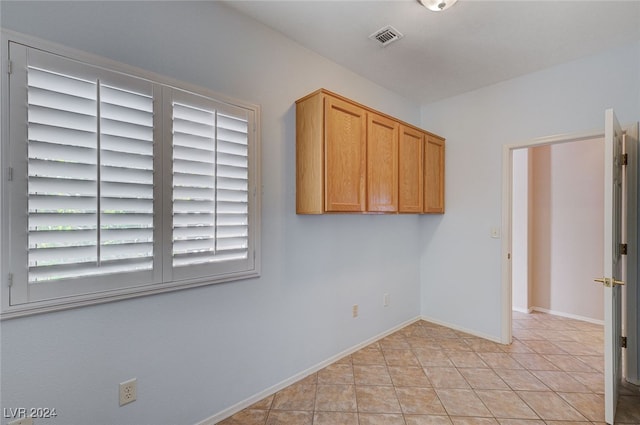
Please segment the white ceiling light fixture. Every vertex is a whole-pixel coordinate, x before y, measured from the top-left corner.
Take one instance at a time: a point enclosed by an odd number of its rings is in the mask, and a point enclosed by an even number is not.
[[[449,8],[455,4],[458,0],[418,0],[418,2],[428,9],[436,12],[443,11]]]

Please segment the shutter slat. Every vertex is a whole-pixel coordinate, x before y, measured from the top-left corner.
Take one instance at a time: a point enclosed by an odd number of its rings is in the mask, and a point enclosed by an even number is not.
[[[29,88],[33,87],[66,94],[78,97],[94,100],[96,99],[96,83],[93,81],[89,81],[71,76],[50,71],[35,67],[29,66],[27,75]]]
[[[246,158],[248,151],[247,145],[244,145],[219,141],[218,144],[218,154],[221,155],[223,154],[228,155],[237,156],[242,158]]]
[[[209,164],[215,164],[215,153],[213,150],[199,149],[183,146],[174,146],[174,159],[179,160],[185,160]]]
[[[176,132],[174,128],[173,140],[176,146],[199,149],[207,151],[213,151],[214,149],[211,143],[213,137],[213,133],[206,136],[201,136],[193,134],[189,134],[181,132]]]
[[[248,248],[248,237],[238,237],[222,238],[218,236],[217,243],[217,247],[218,251],[237,251]]]
[[[85,180],[91,179],[91,176],[95,176],[96,172],[96,168],[95,164],[87,163],[69,163],[61,161],[49,160],[45,160],[33,158],[29,160],[28,167],[29,177],[60,179]]]
[[[218,202],[218,215],[229,215],[248,214],[248,207],[247,203],[238,203],[222,202]]]
[[[201,253],[205,252],[210,253],[215,253],[215,238],[208,238],[202,237],[202,238],[186,240],[174,240],[174,255],[178,255],[190,253]]]
[[[235,251],[230,251],[215,255],[208,253],[191,253],[184,255],[174,255],[174,267],[180,267],[211,263],[221,262],[246,259],[248,256],[248,249],[240,249]]]
[[[31,176],[29,179],[29,195],[46,195],[69,196],[95,196],[96,192],[96,182],[89,180],[80,180],[69,178],[55,178],[37,177]]]
[[[131,110],[135,110],[149,113],[153,113],[153,99],[151,94],[136,93],[131,91],[125,90],[108,85],[102,84],[101,87],[101,102],[120,107],[125,107]]]
[[[182,228],[187,228],[192,227],[192,228],[213,226],[215,221],[215,217],[213,212],[205,212],[207,213],[193,214],[178,214],[174,215],[173,220],[173,229]]]
[[[217,186],[219,190],[224,190],[239,191],[244,192],[248,191],[248,181],[244,179],[236,179],[224,177],[217,177]]]
[[[34,267],[29,269],[29,277],[31,283],[43,282],[82,277],[88,277],[96,275],[119,273],[137,271],[151,270],[153,267],[153,261],[148,258],[138,258],[140,259],[121,260],[115,263],[102,262],[100,269],[95,268],[94,263],[84,264],[75,264],[52,266],[44,268]]]
[[[241,237],[244,238],[248,237],[248,229],[246,225],[223,226],[218,223],[217,236],[219,238],[237,238]]]
[[[219,203],[223,202],[236,203],[248,203],[248,193],[243,191],[218,190],[217,194],[217,198]]]
[[[101,118],[101,132],[102,134],[115,137],[132,139],[144,141],[153,141],[153,132],[149,131],[150,127],[145,125],[141,125],[104,118]]]
[[[75,96],[71,94],[30,86],[28,93],[28,104],[31,105],[64,111],[85,114],[90,110],[94,110],[95,98],[86,99],[88,98]],[[92,90],[95,90],[92,85]]]
[[[37,213],[54,213],[61,214],[84,213],[93,213],[97,212],[97,200],[93,197],[63,196],[39,195],[30,195],[28,203],[28,211],[30,215]]]
[[[144,155],[151,157],[153,156],[153,141],[147,138],[141,139],[122,137],[106,134],[101,134],[101,147],[103,151],[110,151],[124,153]]]
[[[246,132],[239,132],[218,127],[217,136],[219,141],[228,143],[230,144],[247,145],[247,136]]]
[[[100,113],[102,118],[123,123],[147,127],[151,127],[153,124],[153,114],[149,112],[139,110],[126,106],[109,104],[102,101]]]
[[[151,258],[153,255],[153,243],[149,242],[142,243],[127,243],[101,244],[101,261],[107,261],[126,260],[140,258]]]
[[[65,231],[57,231],[53,230],[49,231],[35,231],[29,233],[29,249],[38,249],[80,246],[86,246],[95,245],[97,240],[97,233],[95,229],[91,230],[85,229],[72,229]]]
[[[173,231],[174,233],[174,240],[188,240],[202,238],[215,238],[215,227],[211,225],[209,226],[204,226],[202,225],[198,226],[194,226],[184,227],[174,227]]]
[[[248,165],[247,157],[246,157],[224,153],[218,153],[218,162],[221,166],[243,168],[247,169]]]
[[[177,102],[173,102],[173,120],[179,122],[189,121],[200,124],[209,125],[209,126],[215,123],[215,111],[208,110],[203,108],[196,107],[192,105],[187,105]]]
[[[197,200],[174,200],[174,214],[181,214],[204,213],[215,212],[215,202],[206,200]]]
[[[174,173],[174,185],[177,187],[184,187],[203,188],[214,189],[216,181],[212,175],[192,174],[188,174],[185,172],[181,172],[177,173]]]
[[[174,174],[178,174],[182,173],[194,175],[206,176],[212,179],[215,172],[215,165],[210,162],[205,162],[185,160],[178,159],[174,158],[173,165]]]
[[[133,213],[129,212],[125,213],[111,213],[103,211],[101,215],[101,227],[104,229],[129,228],[153,228],[153,213]]]
[[[97,227],[96,214],[94,213],[37,213],[29,212],[28,228],[29,232],[43,230],[65,230],[70,228],[79,229],[94,229]]]
[[[153,170],[142,170],[123,166],[105,166],[103,165],[101,169],[101,178],[103,182],[122,183],[134,183],[146,185],[153,185]]]
[[[230,130],[246,134],[248,131],[248,123],[245,118],[235,117],[229,115],[224,113],[218,113],[217,118],[217,124],[218,128]]]
[[[29,267],[46,267],[54,265],[63,264],[84,263],[97,261],[96,240],[94,243],[86,246],[79,246],[52,248],[38,248],[29,250]]]
[[[143,243],[153,243],[153,228],[125,228],[123,229],[102,229],[100,233],[101,237],[101,244],[104,245],[120,244]]]
[[[124,182],[107,182],[103,181],[101,185],[101,193],[103,197],[116,198],[120,198],[127,199],[125,198],[146,199],[153,199],[153,184],[144,184]]]
[[[30,105],[28,113],[28,124],[37,124],[45,126],[91,133],[96,129],[96,117],[92,114],[82,114],[42,107],[34,105]]]
[[[97,144],[97,137],[95,133],[91,132],[81,131],[68,128],[63,128],[53,127],[36,123],[30,123],[28,131],[29,144],[33,141],[40,142],[45,142],[58,145],[74,146],[79,147],[95,149]]]
[[[29,140],[28,155],[31,160],[41,160],[58,161],[64,163],[79,163],[96,165],[96,160],[95,149],[68,145],[53,144],[34,140]]]
[[[123,164],[126,164],[126,168],[134,170],[145,170],[153,172],[153,157],[149,155],[132,154],[123,152],[117,152],[103,149],[101,152],[101,162],[103,166],[106,166],[123,168]]]
[[[195,140],[194,136],[202,138],[211,138],[215,137],[215,127],[209,124],[196,122],[182,119],[178,119],[174,118],[173,125],[173,130],[175,135],[189,135],[191,139]]]
[[[174,200],[178,200],[185,201],[189,200],[200,201],[215,201],[215,191],[210,188],[187,187],[183,187],[175,186],[174,189]]]

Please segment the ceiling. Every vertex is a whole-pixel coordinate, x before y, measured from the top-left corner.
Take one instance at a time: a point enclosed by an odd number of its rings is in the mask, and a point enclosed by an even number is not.
[[[426,103],[455,95],[546,68],[640,39],[640,1],[527,1],[517,0],[499,1],[461,0],[444,12],[434,13],[421,6],[416,0],[374,0],[338,1],[298,0],[278,1],[227,0],[230,6],[280,32],[304,46],[378,84],[419,103]],[[403,38],[384,47],[367,37],[386,25],[391,25],[403,34]]]

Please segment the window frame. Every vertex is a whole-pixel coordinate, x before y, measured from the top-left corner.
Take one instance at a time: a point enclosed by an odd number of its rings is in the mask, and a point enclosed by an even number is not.
[[[10,174],[15,164],[12,149],[18,143],[9,139],[12,135],[9,127],[22,124],[13,120],[14,106],[9,103],[16,97],[2,96],[1,115],[2,130],[1,134],[0,159],[2,174],[0,185],[0,232],[2,257],[0,263],[1,304],[0,320],[167,292],[260,276],[260,234],[261,199],[260,194],[260,106],[238,100],[189,83],[183,82],[119,62],[8,30],[1,30],[2,78],[0,92],[9,93],[9,45],[14,43],[55,55],[115,75],[120,74],[127,78],[142,80],[152,86],[154,107],[153,129],[154,139],[154,224],[153,267],[150,281],[141,283],[134,280],[124,286],[71,295],[62,293],[48,299],[12,305],[11,296],[19,291],[29,291],[29,283],[24,272],[16,274],[13,270],[18,266],[12,263],[15,244],[13,240],[12,220],[18,214],[14,204],[15,179],[10,182]],[[202,98],[207,101],[246,111],[249,118],[247,133],[248,143],[248,260],[243,267],[219,271],[214,274],[202,275],[174,272],[171,260],[172,242],[172,151],[171,126],[167,119],[172,113],[166,108],[170,102],[168,93],[175,91]],[[110,274],[95,276],[96,281],[109,281]],[[26,157],[20,160],[22,167],[26,167]],[[29,199],[28,195],[20,200],[23,205]],[[24,251],[20,258],[27,259],[29,255]],[[19,221],[27,224],[27,219],[23,216]],[[22,244],[26,241],[27,233],[25,229]],[[21,275],[20,282],[15,278]],[[132,276],[138,272],[130,272]]]

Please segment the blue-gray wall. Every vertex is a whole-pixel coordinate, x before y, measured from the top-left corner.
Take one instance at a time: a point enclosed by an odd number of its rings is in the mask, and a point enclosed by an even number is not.
[[[254,279],[2,322],[2,407],[56,407],[60,416],[46,424],[194,424],[350,348],[419,315],[419,226],[424,217],[413,215],[358,215],[296,216],[295,209],[295,100],[322,86],[409,122],[420,124],[419,106],[356,75],[243,16],[219,2],[1,2],[2,26],[195,84],[262,106],[262,278]],[[138,401],[122,408],[118,407],[118,383],[133,377],[138,377]],[[359,303],[360,317],[351,318],[351,305]],[[390,293],[391,305],[382,307],[383,293]]]

